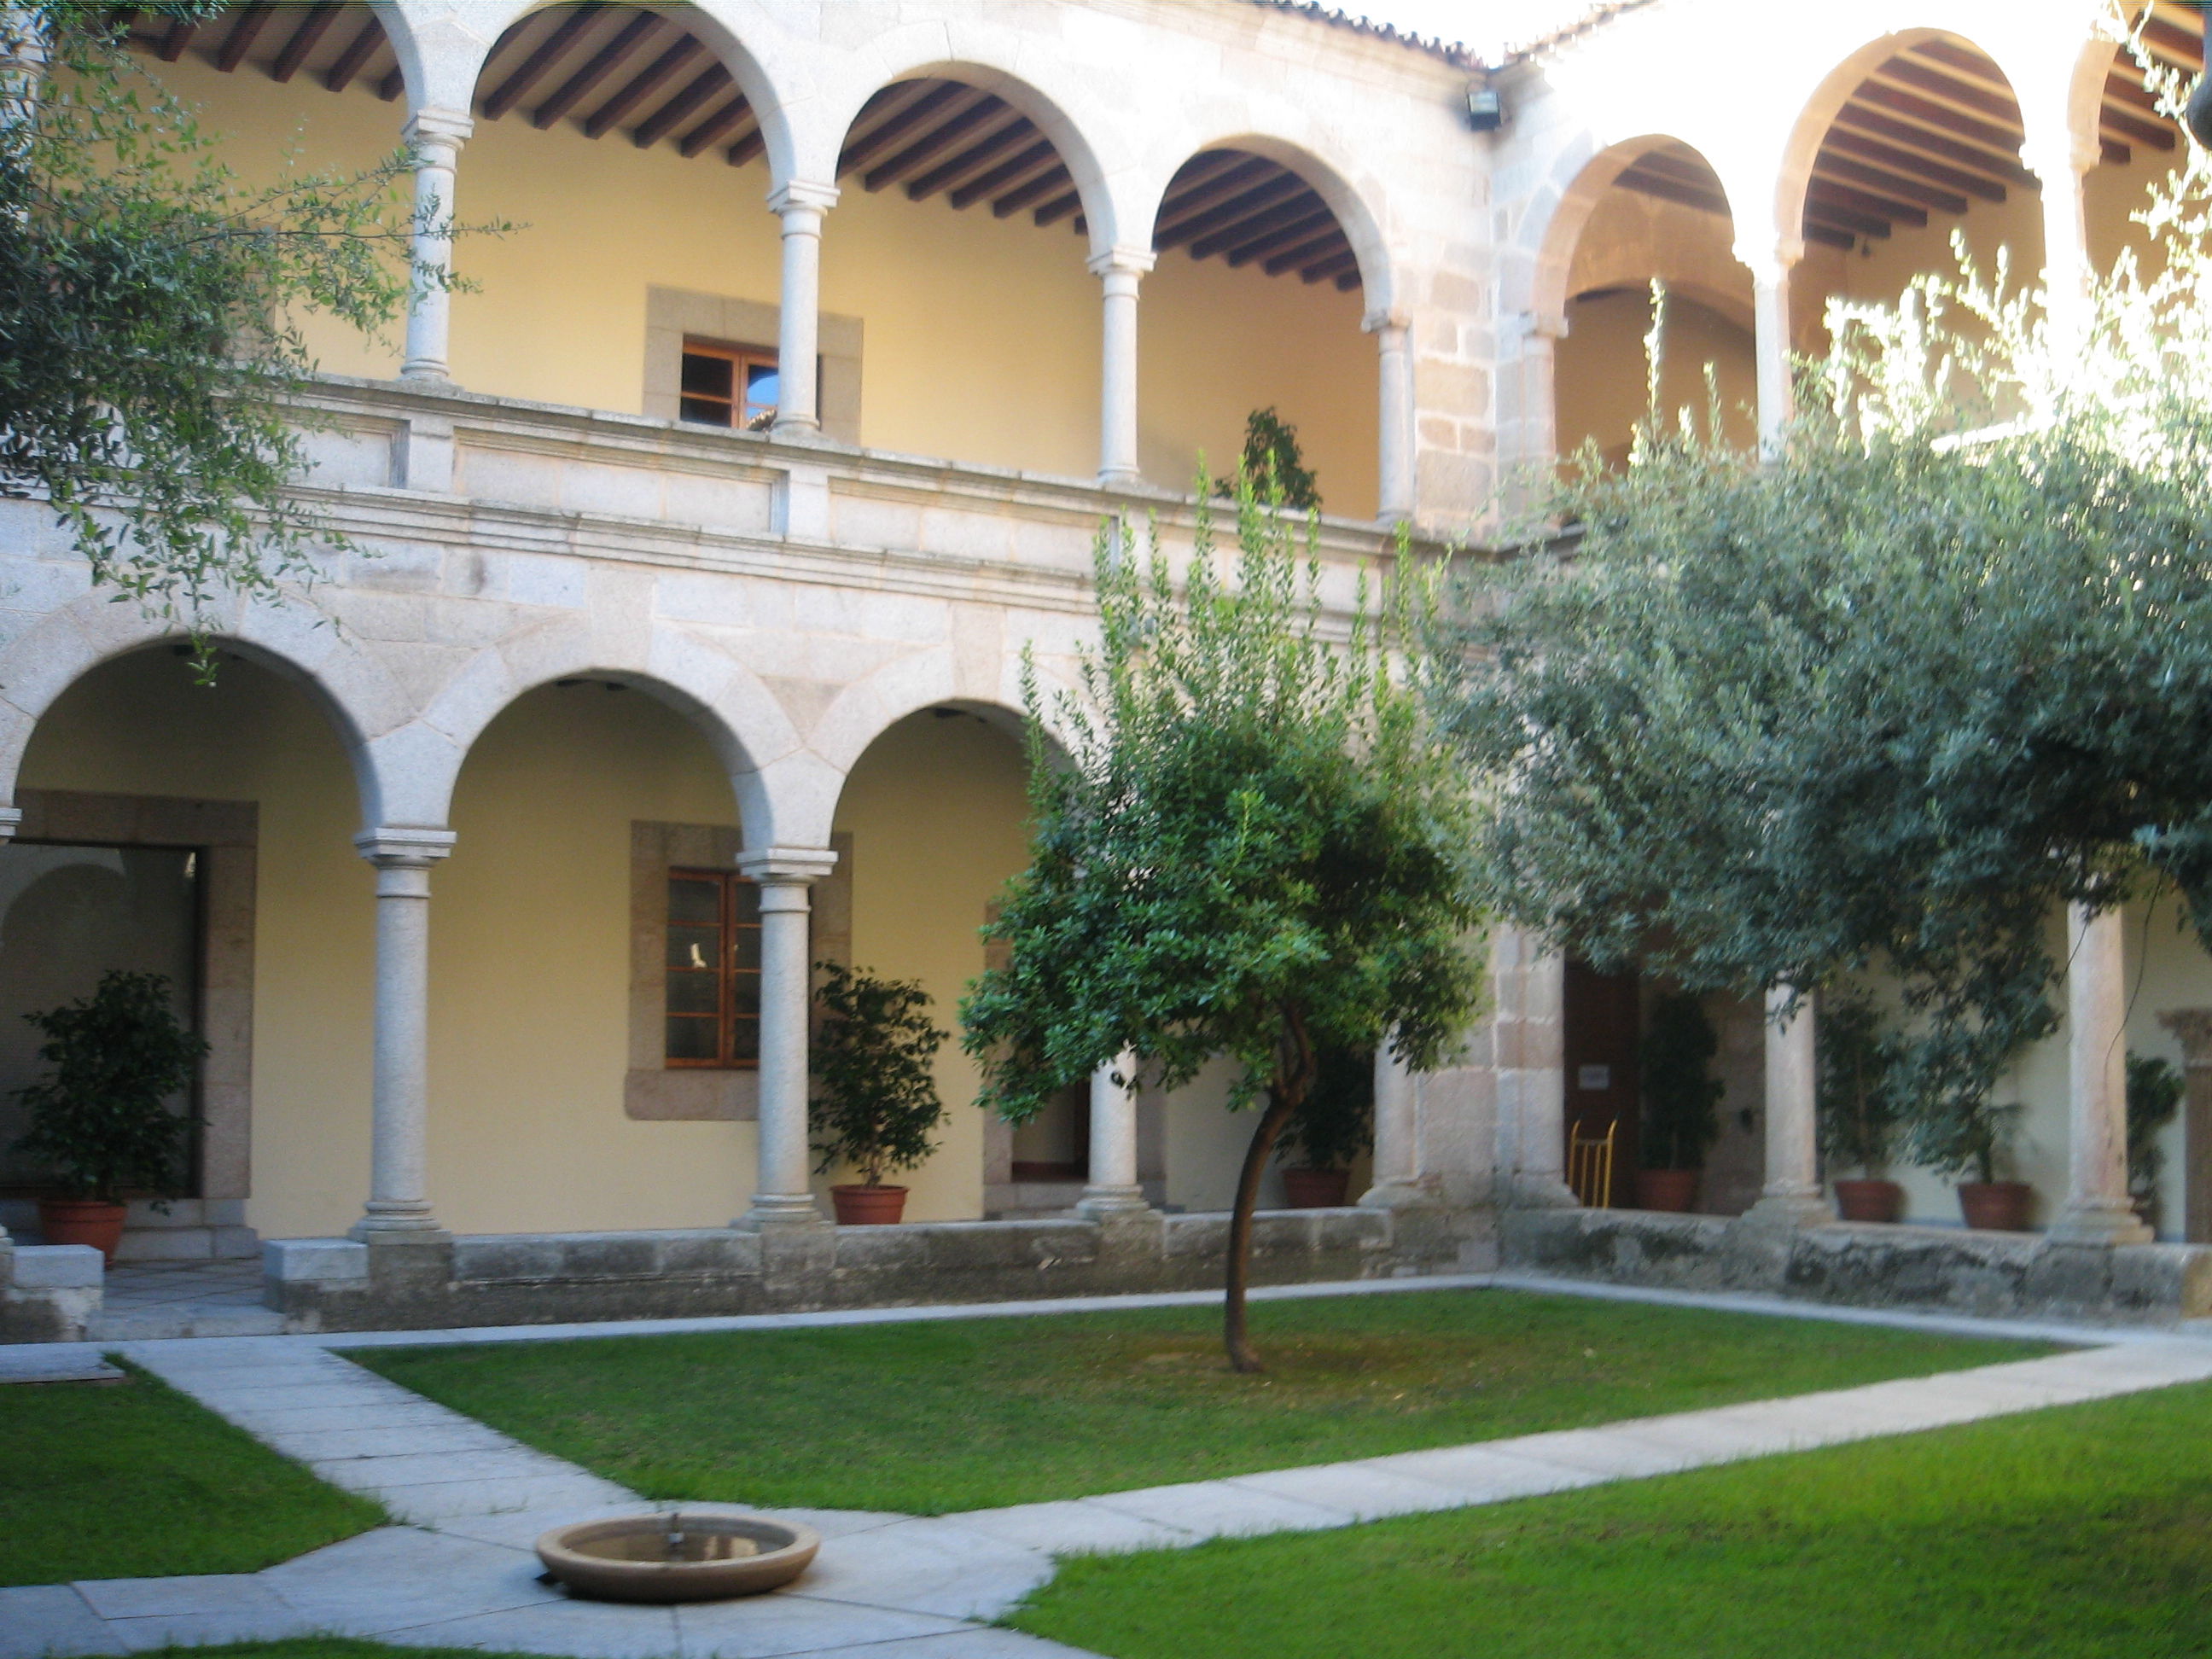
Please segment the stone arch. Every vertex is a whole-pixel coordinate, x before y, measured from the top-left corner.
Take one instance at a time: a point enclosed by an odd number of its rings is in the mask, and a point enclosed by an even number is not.
[[[672,626],[655,625],[641,655],[632,644],[605,637],[586,623],[563,622],[509,638],[479,652],[444,685],[418,716],[371,744],[389,786],[395,822],[441,827],[447,823],[454,790],[470,751],[493,720],[527,693],[562,679],[591,678],[611,680],[644,692],[690,721],[704,736],[731,781],[749,848],[776,844],[787,811],[775,776],[801,750],[788,716],[759,678],[733,659]]]
[[[1523,228],[1523,246],[1532,257],[1524,279],[1528,286],[1524,307],[1540,329],[1563,330],[1576,252],[1583,231],[1606,191],[1643,157],[1667,146],[1688,143],[1669,133],[1647,133],[1594,150],[1587,142],[1568,150],[1555,165],[1550,191],[1553,204],[1547,215],[1531,215]],[[1731,198],[1731,222],[1736,216]]]
[[[407,712],[403,691],[387,670],[343,635],[331,619],[303,600],[283,605],[241,605],[207,630],[210,640],[302,687],[330,720],[352,765],[365,829],[384,822],[389,782],[375,754],[376,738],[404,724]],[[36,726],[64,694],[88,674],[109,661],[153,647],[185,642],[190,635],[174,623],[112,601],[112,595],[96,589],[45,617],[0,652],[0,801],[11,800],[21,763]]]

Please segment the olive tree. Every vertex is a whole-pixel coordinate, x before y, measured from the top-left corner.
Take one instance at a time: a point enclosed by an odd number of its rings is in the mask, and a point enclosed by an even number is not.
[[[1008,946],[1008,960],[975,981],[962,1006],[966,1045],[983,1066],[985,1103],[1017,1123],[1127,1052],[1165,1088],[1185,1085],[1217,1058],[1235,1064],[1231,1105],[1259,1112],[1238,1180],[1228,1252],[1224,1342],[1235,1370],[1261,1369],[1246,1335],[1244,1305],[1257,1188],[1272,1149],[1315,1084],[1318,1056],[1332,1048],[1371,1052],[1385,1044],[1415,1069],[1437,1065],[1474,1013],[1481,982],[1472,945],[1480,918],[1469,872],[1471,807],[1456,761],[1432,728],[1398,647],[1427,589],[1402,540],[1382,602],[1370,605],[1364,580],[1347,617],[1327,605],[1310,527],[1302,551],[1293,516],[1255,499],[1248,483],[1239,495],[1235,557],[1224,559],[1202,505],[1193,557],[1175,573],[1157,539],[1141,559],[1133,534],[1102,532],[1094,552],[1101,640],[1082,665],[1081,692],[1049,707],[1032,673],[1027,684],[1033,818],[1029,868],[1011,884],[988,934]],[[1048,715],[1067,739],[1060,754],[1046,738]]]

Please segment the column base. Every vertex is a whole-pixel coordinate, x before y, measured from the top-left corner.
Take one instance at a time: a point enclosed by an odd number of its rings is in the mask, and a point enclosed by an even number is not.
[[[732,1224],[732,1227],[749,1231],[778,1231],[830,1227],[830,1222],[822,1214],[811,1194],[757,1194],[748,1212]]]
[[[1087,1186],[1074,1208],[1077,1214],[1088,1218],[1137,1213],[1149,1210],[1150,1206],[1141,1188],[1137,1186]]]
[[[362,1218],[349,1229],[347,1237],[361,1243],[404,1242],[449,1240],[452,1237],[437,1220],[427,1204],[382,1205],[372,1200]]]
[[[769,435],[777,440],[805,441],[819,439],[822,430],[821,422],[816,416],[801,419],[776,419],[769,427]]]
[[[1418,1179],[1380,1181],[1355,1200],[1358,1208],[1389,1211],[1437,1207],[1443,1202],[1442,1195],[1434,1187]]]
[[[1834,1206],[1820,1188],[1768,1190],[1743,1214],[1742,1220],[1752,1224],[1794,1229],[1832,1224],[1839,1218]]]
[[[2153,1243],[2154,1235],[2128,1205],[2068,1205],[2056,1218],[2045,1236],[2054,1243],[2111,1246]]]
[[[1581,1200],[1560,1175],[1521,1175],[1511,1179],[1509,1188],[1509,1207],[1534,1210],[1583,1207]]]
[[[1098,487],[1105,489],[1133,489],[1142,485],[1144,482],[1141,473],[1133,470],[1101,471],[1097,477]]]

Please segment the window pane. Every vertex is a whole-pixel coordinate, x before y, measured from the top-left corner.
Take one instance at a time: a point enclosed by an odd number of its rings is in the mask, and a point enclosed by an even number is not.
[[[744,396],[749,410],[773,410],[780,400],[780,377],[776,368],[770,364],[752,363],[746,366]]]
[[[757,970],[761,963],[761,933],[757,927],[740,927],[733,931],[732,944],[732,962],[734,968],[742,970]]]
[[[711,974],[719,968],[718,957],[720,947],[720,929],[672,927],[668,931],[666,967],[672,970],[689,969]]]
[[[718,1058],[715,1037],[716,1021],[710,1018],[669,1017],[665,1021],[665,1058],[672,1060],[714,1061]]]
[[[732,425],[732,412],[730,404],[687,397],[681,399],[679,411],[681,419],[686,422],[726,427]]]
[[[728,358],[701,353],[686,352],[682,360],[681,392],[698,395],[726,402],[733,396],[735,364]]]
[[[718,927],[720,920],[720,884],[714,880],[693,877],[672,877],[669,882],[668,919],[671,925]]]
[[[757,923],[759,916],[759,894],[757,886],[750,881],[740,879],[732,883],[732,910],[735,920],[740,923]]]
[[[741,1018],[732,1021],[731,1056],[733,1060],[753,1062],[758,1060],[758,1022],[757,1018]]]
[[[739,975],[733,976],[732,983],[732,1005],[734,1012],[740,1015],[756,1015],[759,1009],[759,978],[754,975]]]
[[[670,974],[666,982],[666,1012],[671,1014],[702,1014],[710,1016],[719,1012],[719,987],[714,975],[684,972]]]

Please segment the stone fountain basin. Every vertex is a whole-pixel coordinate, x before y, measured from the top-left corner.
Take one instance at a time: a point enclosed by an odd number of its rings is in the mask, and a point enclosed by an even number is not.
[[[727,1599],[761,1593],[792,1582],[812,1562],[823,1540],[814,1529],[732,1510],[695,1506],[675,1511],[582,1522],[553,1529],[538,1537],[535,1548],[548,1573],[580,1595],[601,1599],[660,1603]]]

